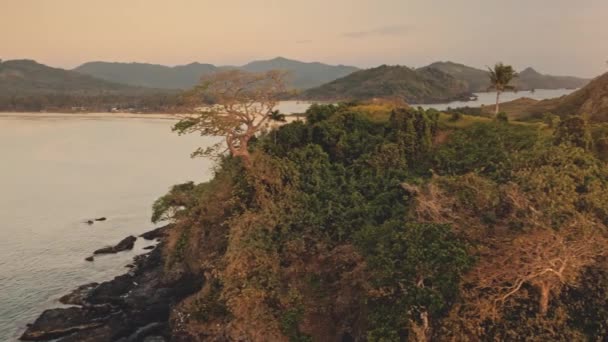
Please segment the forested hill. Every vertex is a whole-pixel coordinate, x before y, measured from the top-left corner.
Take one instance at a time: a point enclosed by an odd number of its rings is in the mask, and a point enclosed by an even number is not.
[[[348,104],[310,107],[305,121],[290,123],[257,138],[248,170],[237,158],[226,157],[218,166],[214,179],[202,184],[187,183],[178,185],[154,204],[155,218],[171,218],[163,279],[187,279],[203,288],[175,306],[170,317],[189,317],[171,321],[171,335],[182,340],[271,341],[604,341],[608,335],[608,225],[608,166],[596,149],[590,131],[597,129],[574,117],[555,128],[466,116],[452,117],[431,111],[408,109]]]
[[[560,89],[564,88],[569,89],[579,88],[587,84],[591,80],[583,78],[568,76],[557,76],[542,74],[530,67],[528,67],[519,73],[518,77],[513,81],[513,85],[519,90],[544,89]],[[487,70],[482,70],[461,64],[447,61],[449,62],[436,62],[419,69],[428,69],[432,68],[441,70],[466,83],[470,92],[486,92],[490,84]]]
[[[359,71],[316,88],[310,89],[301,94],[300,98],[310,100],[362,100],[378,98],[400,99],[412,104],[421,103],[427,103],[448,102],[454,100],[468,99],[471,95],[465,83],[448,74],[437,69],[431,68],[415,70],[404,66],[393,66],[384,65],[375,68]]]
[[[106,80],[138,86],[143,86],[157,88],[180,89],[190,88],[198,83],[201,76],[222,70],[231,69],[239,69],[251,72],[262,72],[275,69],[284,70],[290,73],[289,85],[296,89],[304,89],[314,87],[347,75],[359,69],[354,67],[341,65],[331,65],[315,62],[309,63],[279,57],[269,60],[255,61],[242,66],[219,66],[196,63],[172,67],[161,65],[141,63],[124,63],[92,62],[86,63],[73,70]]]
[[[0,95],[4,96],[15,95],[23,96],[25,95],[58,94],[84,95],[119,94],[123,95],[136,94],[143,94],[156,91],[155,90],[121,84],[99,79],[72,71],[47,66],[36,62],[32,60],[10,60],[8,61],[0,62]]]

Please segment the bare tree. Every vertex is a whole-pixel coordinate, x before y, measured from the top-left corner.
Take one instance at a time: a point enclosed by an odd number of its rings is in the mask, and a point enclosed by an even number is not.
[[[584,228],[574,223],[568,227],[562,227],[559,231],[551,228],[536,230],[509,240],[497,241],[492,250],[488,249],[489,255],[483,256],[474,271],[469,274],[467,282],[474,285],[469,293],[477,304],[478,313],[483,317],[494,318],[499,315],[501,308],[510,298],[524,295],[523,286],[528,285],[538,290],[539,295],[538,299],[539,315],[546,316],[549,307],[551,296],[559,294],[563,286],[576,284],[579,276],[583,268],[594,263],[597,258],[605,253],[606,239],[597,230]]]
[[[195,108],[195,114],[187,116],[178,122],[172,129],[180,134],[191,133],[199,133],[204,136],[212,136],[225,137],[224,141],[219,142],[210,147],[197,149],[192,155],[199,156],[217,157],[229,151],[232,156],[241,158],[246,168],[252,164],[249,149],[249,141],[272,120],[279,120],[280,116],[275,109],[279,101],[280,96],[286,93],[286,73],[274,70],[262,73],[250,73],[238,70],[231,70],[202,77],[200,85],[192,90],[189,96]]]

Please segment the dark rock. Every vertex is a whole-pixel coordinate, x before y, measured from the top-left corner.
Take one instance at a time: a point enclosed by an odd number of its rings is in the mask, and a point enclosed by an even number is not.
[[[128,264],[124,266],[126,267],[124,268],[133,268],[136,266],[132,264]]]
[[[88,220],[84,222],[88,224],[91,225],[95,222],[92,220]]]
[[[56,342],[100,342],[115,341],[124,336],[128,336],[128,335],[132,329],[130,326],[130,322],[127,316],[123,313],[116,313],[111,315],[108,321],[105,322],[103,326],[87,330],[80,331],[65,337]]]
[[[163,226],[142,234],[139,236],[147,240],[152,240],[161,238],[166,236],[167,232],[171,227],[172,226],[170,223],[169,225]]]
[[[109,318],[113,310],[111,306],[107,305],[102,306],[82,307],[76,307],[53,309],[44,311],[41,315],[24,333],[20,338],[22,340],[31,341],[35,341],[53,339],[65,336],[80,331],[101,327]]]
[[[137,329],[136,331],[126,338],[124,338],[124,341],[129,342],[138,342],[144,340],[148,336],[153,335],[157,335],[166,331],[168,327],[166,323],[160,322],[154,322],[146,325],[142,327]]]
[[[83,285],[79,287],[70,293],[60,298],[59,301],[60,303],[68,305],[87,305],[86,299],[90,294],[99,284],[95,282]]]
[[[137,239],[135,236],[129,236],[121,241],[115,246],[111,247],[107,247],[96,250],[93,254],[114,254],[122,251],[131,250],[134,246],[134,244]]]
[[[155,246],[153,245],[149,245],[151,246],[147,246],[142,249],[146,250],[151,250],[155,248]]]
[[[86,258],[85,259],[85,260],[90,262],[94,261],[94,256],[90,256]]]
[[[123,296],[134,288],[135,284],[133,275],[126,274],[115,277],[113,280],[102,283],[92,290],[86,300],[90,303],[95,304],[110,303],[116,305],[122,305],[124,302]]]
[[[105,217],[99,217],[101,218],[96,218],[95,221],[105,221],[108,219]]]
[[[203,286],[204,278],[200,275],[195,275],[188,272],[173,272],[172,277],[166,277],[162,249],[162,245],[166,242],[161,242],[161,248],[155,248],[147,254],[139,255],[133,258],[134,268],[125,274],[98,285],[94,283],[81,286],[70,294],[61,298],[62,303],[82,305],[82,307],[47,310],[31,325],[27,329],[23,336],[25,340],[61,339],[56,342],[104,342],[109,341],[140,342],[144,341],[155,342],[170,341],[170,332],[168,322],[172,308],[184,298],[199,290]]]

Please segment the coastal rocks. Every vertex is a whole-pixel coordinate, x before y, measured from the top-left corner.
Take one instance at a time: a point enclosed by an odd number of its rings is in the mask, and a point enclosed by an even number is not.
[[[169,318],[174,305],[202,288],[204,278],[183,271],[169,278],[165,275],[163,251],[165,242],[161,240],[159,246],[151,251],[133,258],[134,267],[124,274],[102,283],[92,283],[81,286],[60,299],[60,303],[79,306],[66,308],[47,310],[33,324],[29,325],[22,337],[23,340],[43,340],[56,339],[56,342],[103,342],[110,341],[133,342],[161,342],[170,340]],[[135,237],[128,237],[129,241],[134,242]],[[159,234],[157,230],[154,234]]]
[[[171,228],[171,225],[165,225],[167,226],[160,227],[145,233],[144,233],[139,236],[143,238],[146,240],[150,240],[159,239],[165,237],[167,233],[167,230]]]
[[[122,251],[131,250],[134,246],[134,244],[137,239],[135,236],[129,236],[118,243],[117,245],[103,248],[97,250],[93,253],[94,255],[101,254],[114,254]]]
[[[93,224],[97,221],[98,222],[105,221],[108,219],[105,217],[98,217],[100,218],[90,219],[83,221],[89,225],[91,225]]]
[[[39,341],[53,339],[77,332],[102,326],[109,318],[113,311],[112,307],[108,305],[99,305],[101,306],[83,307],[76,307],[52,309],[44,311],[38,319],[33,324],[29,326],[20,339],[28,341]]]
[[[90,262],[94,261],[94,257],[92,256],[88,256],[90,257],[86,257],[85,260],[85,261],[89,261]]]
[[[69,294],[65,295],[59,299],[59,302],[66,305],[86,305],[85,299],[89,296],[93,289],[98,288],[99,284],[95,282],[91,283],[80,286]]]

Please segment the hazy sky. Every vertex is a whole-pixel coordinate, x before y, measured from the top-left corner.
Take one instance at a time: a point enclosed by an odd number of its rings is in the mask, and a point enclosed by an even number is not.
[[[70,68],[90,60],[146,62],[173,65],[196,61],[217,64],[242,64],[252,60],[282,56],[301,60],[348,64],[365,67],[387,64],[400,64],[417,67],[438,60],[450,60],[481,67],[501,60],[520,68],[530,65],[545,73],[594,76],[608,70],[608,0],[305,0],[0,0],[0,59],[30,58],[49,65]]]

